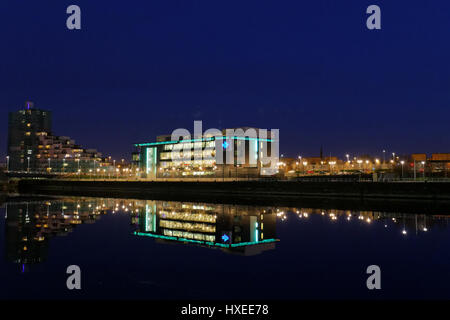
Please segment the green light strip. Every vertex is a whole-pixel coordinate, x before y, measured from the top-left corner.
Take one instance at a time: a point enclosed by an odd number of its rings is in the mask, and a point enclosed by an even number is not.
[[[252,245],[264,243],[268,243],[280,241],[277,239],[267,239],[265,240],[258,241],[252,242],[245,242],[241,243],[231,244],[231,247],[237,247],[241,246]]]
[[[182,142],[197,142],[210,141],[214,140],[214,137],[209,137],[211,138],[192,139],[186,140],[182,140],[166,141],[162,142],[144,143],[140,143],[134,145],[136,146],[152,146],[157,145],[172,144],[176,144]]]
[[[244,246],[248,245],[252,245],[264,243],[268,243],[280,241],[277,239],[269,239],[263,240],[256,242],[246,242],[233,244],[229,245],[220,243],[211,242],[181,238],[176,237],[172,236],[167,236],[148,233],[144,233],[135,231],[134,235],[142,236],[146,236],[159,239],[170,240],[186,242],[201,244],[212,246],[222,247],[226,248]]]
[[[188,239],[184,238],[180,238],[172,236],[167,236],[154,234],[148,233],[136,232],[135,230],[134,234],[140,236],[146,236],[154,238],[157,238],[161,239],[178,241],[194,243],[200,244],[204,244],[216,246],[221,246],[230,247],[227,245],[220,244],[218,243],[208,242],[197,240]]]
[[[238,136],[230,137],[226,136],[222,136],[220,137],[214,137],[197,139],[183,140],[166,141],[162,142],[144,143],[139,143],[134,145],[137,147],[153,146],[158,145],[173,144],[191,142],[196,142],[211,141],[216,139],[220,140],[229,139],[243,140],[250,141],[260,141],[271,142],[274,140],[270,139],[253,138],[249,137],[236,137]]]

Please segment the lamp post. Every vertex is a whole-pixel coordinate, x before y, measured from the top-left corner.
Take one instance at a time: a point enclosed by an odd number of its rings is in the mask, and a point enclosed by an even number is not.
[[[359,168],[361,171],[361,165],[363,161],[360,159],[358,159],[357,162],[359,164]]]
[[[383,164],[385,164],[386,160],[385,156],[386,152],[386,150],[383,150]]]
[[[49,156],[48,161],[48,169],[50,173],[51,170],[51,159]]]
[[[28,174],[30,170],[30,157],[27,157],[28,166],[27,169]]]
[[[402,178],[403,180],[404,172],[404,165],[405,161],[402,160],[400,163],[401,163],[402,169]]]
[[[425,163],[427,162],[423,161],[421,162],[423,166],[423,177],[425,180]]]
[[[9,156],[6,156],[7,164],[7,172],[9,172]]]
[[[335,161],[331,161],[330,163],[329,161],[330,169],[330,175],[333,171],[333,165],[337,164],[336,163]]]

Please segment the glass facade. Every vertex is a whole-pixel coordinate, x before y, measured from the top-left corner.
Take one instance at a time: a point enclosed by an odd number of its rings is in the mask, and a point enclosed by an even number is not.
[[[191,177],[198,178],[202,177],[209,178],[246,178],[259,176],[259,169],[263,166],[260,160],[262,156],[258,153],[264,147],[262,146],[271,144],[271,139],[265,139],[235,136],[206,137],[201,139],[194,139],[159,141],[152,143],[144,143],[134,145],[139,148],[141,172],[145,173],[143,178],[187,178]]]

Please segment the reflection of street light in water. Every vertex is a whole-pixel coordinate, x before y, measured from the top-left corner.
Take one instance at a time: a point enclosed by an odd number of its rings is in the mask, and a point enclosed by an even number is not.
[[[402,233],[404,235],[408,234],[407,233],[405,223],[405,218],[403,215],[403,221],[404,227]]]

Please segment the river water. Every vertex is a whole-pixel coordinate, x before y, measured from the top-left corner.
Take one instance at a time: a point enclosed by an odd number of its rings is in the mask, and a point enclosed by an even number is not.
[[[4,204],[0,210],[0,238],[2,258],[0,262],[0,298],[19,299],[110,299],[399,299],[420,298],[439,299],[450,299],[450,233],[448,216],[444,214],[410,214],[398,212],[361,211],[295,207],[277,207],[146,200],[68,197],[50,199],[18,200]],[[66,272],[69,265],[79,266],[81,273],[81,290],[67,290],[66,281],[69,276]],[[367,290],[366,281],[369,276],[366,271],[369,265],[379,265],[381,290]]]

